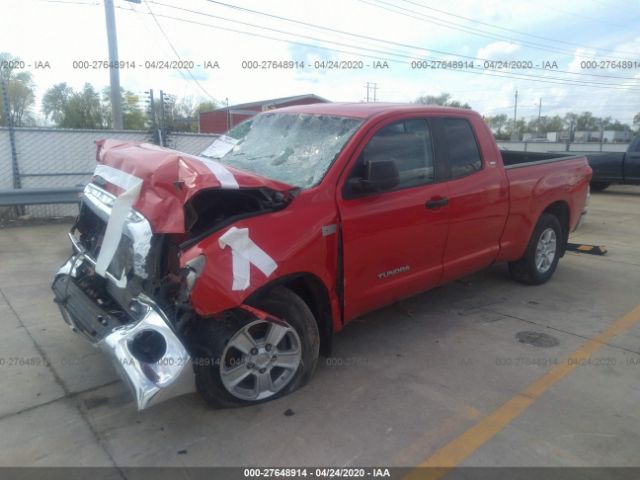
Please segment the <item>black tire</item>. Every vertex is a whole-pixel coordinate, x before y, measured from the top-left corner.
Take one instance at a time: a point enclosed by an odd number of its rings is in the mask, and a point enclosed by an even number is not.
[[[564,234],[560,223],[558,219],[555,215],[547,213],[543,213],[538,220],[524,254],[519,260],[509,263],[509,270],[512,278],[519,282],[530,285],[538,285],[547,282],[552,276],[556,269],[564,244]],[[551,229],[555,232],[556,244],[555,255],[548,268],[542,271],[536,266],[536,249],[543,233],[549,229]]]
[[[611,183],[603,182],[591,182],[590,184],[590,188],[592,192],[599,192],[603,191],[609,187]]]
[[[227,344],[238,331],[255,321],[255,318],[238,319],[230,318],[221,320],[201,319],[195,330],[194,351],[198,352],[194,361],[197,390],[209,405],[216,408],[227,408],[251,405],[275,399],[290,393],[306,384],[316,368],[319,352],[320,337],[317,324],[313,315],[306,303],[296,294],[284,287],[275,287],[259,300],[253,306],[284,321],[296,331],[300,341],[301,353],[300,364],[290,380],[282,389],[267,398],[251,400],[239,398],[226,388],[221,377],[221,369],[225,361],[222,356]]]

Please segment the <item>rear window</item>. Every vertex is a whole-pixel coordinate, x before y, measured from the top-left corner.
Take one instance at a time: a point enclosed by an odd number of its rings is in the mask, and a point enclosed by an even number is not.
[[[444,118],[444,132],[448,150],[448,160],[452,178],[456,178],[464,176],[479,170],[482,168],[482,162],[476,140],[470,124],[467,120],[454,118]]]

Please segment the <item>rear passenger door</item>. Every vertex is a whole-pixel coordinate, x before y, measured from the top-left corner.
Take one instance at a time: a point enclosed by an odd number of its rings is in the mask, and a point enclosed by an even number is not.
[[[494,262],[499,250],[499,244],[508,212],[508,182],[500,161],[490,143],[482,143],[478,141],[480,137],[468,119],[459,117],[441,118],[438,133],[438,144],[446,153],[445,169],[448,180],[449,216],[449,232],[443,262],[444,269],[443,282],[449,281],[484,268]],[[481,135],[488,135],[484,142],[493,141],[488,129],[482,131]]]

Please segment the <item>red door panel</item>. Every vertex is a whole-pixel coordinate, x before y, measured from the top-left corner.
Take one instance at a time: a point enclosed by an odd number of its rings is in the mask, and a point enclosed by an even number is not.
[[[427,200],[447,197],[447,186],[442,183],[385,193],[377,196],[343,201],[340,206],[343,246],[345,321],[367,312],[439,284],[442,274],[442,258],[447,238],[449,206],[444,206],[430,209],[426,207]]]
[[[449,182],[449,192],[450,222],[448,239],[444,257],[444,270],[443,283],[474,272],[486,267],[494,261],[498,253],[500,240],[508,212],[507,187],[503,185],[501,171],[496,167],[486,167],[483,171]]]
[[[481,119],[447,118],[442,121],[442,141],[446,151],[448,173],[451,179],[447,182],[449,187],[449,233],[443,261],[444,266],[443,283],[477,271],[491,264],[496,258],[499,251],[500,241],[509,209],[508,182],[493,142],[489,143],[492,138],[489,130]]]
[[[437,285],[442,275],[442,263],[448,227],[447,185],[437,182],[439,163],[433,143],[432,129],[427,119],[412,117],[385,122],[365,139],[347,177],[356,180],[366,177],[367,166],[379,161],[391,162],[398,171],[398,184],[394,187],[385,187],[387,191],[362,195],[351,191],[348,182],[337,199],[342,228],[345,321],[366,312]]]

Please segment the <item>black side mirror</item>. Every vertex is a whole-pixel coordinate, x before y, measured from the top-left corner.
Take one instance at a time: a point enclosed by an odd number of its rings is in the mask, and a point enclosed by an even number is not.
[[[348,183],[352,191],[362,193],[389,190],[395,188],[399,183],[399,172],[396,164],[394,160],[370,160],[365,163],[366,173],[366,178],[351,178]]]

